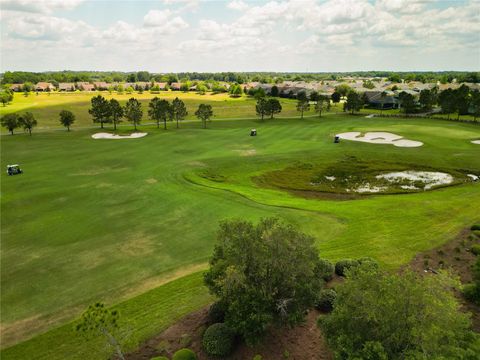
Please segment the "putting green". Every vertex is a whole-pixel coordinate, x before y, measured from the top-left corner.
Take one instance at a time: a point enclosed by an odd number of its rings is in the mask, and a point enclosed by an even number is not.
[[[261,217],[278,216],[315,236],[321,256],[334,260],[345,257],[372,256],[391,269],[408,262],[417,252],[434,247],[454,237],[465,227],[479,221],[480,183],[470,182],[423,193],[374,196],[353,200],[307,199],[281,190],[259,186],[253,178],[266,172],[282,169],[298,161],[334,164],[347,156],[370,162],[413,163],[446,170],[480,172],[479,147],[469,141],[480,137],[480,128],[474,125],[435,120],[385,119],[330,115],[325,118],[223,121],[211,123],[209,129],[201,129],[199,123],[185,123],[181,129],[165,131],[143,126],[138,131],[149,132],[147,137],[120,141],[91,139],[98,129],[69,132],[57,131],[2,137],[1,213],[2,231],[2,346],[11,345],[75,317],[89,303],[100,300],[112,304],[144,292],[172,278],[188,274],[204,266],[211,253],[219,220],[238,216],[256,221]],[[333,145],[333,134],[350,131],[387,131],[424,142],[424,147],[406,148],[346,141]],[[20,163],[24,171],[24,175],[7,177],[4,168],[11,163]],[[250,128],[258,129],[258,137],[249,137]],[[212,177],[198,176],[202,172],[211,171]]]

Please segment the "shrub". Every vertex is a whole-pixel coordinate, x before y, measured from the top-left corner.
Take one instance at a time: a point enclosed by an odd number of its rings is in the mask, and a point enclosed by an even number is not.
[[[197,360],[197,356],[196,355],[192,350],[185,348],[184,348],[175,352],[172,358],[172,360]]]
[[[163,356],[157,356],[150,359],[151,360],[169,360],[167,357]]]
[[[333,264],[329,261],[325,259],[319,259],[319,261],[317,267],[317,273],[322,279],[326,281],[330,281],[333,277],[334,271],[335,273],[335,268]]]
[[[254,360],[261,360],[264,358],[260,355],[258,354],[254,356],[253,359]]]
[[[212,324],[217,323],[221,323],[224,321],[225,315],[225,305],[221,302],[217,301],[210,306],[208,314],[209,322]]]
[[[471,229],[472,231],[476,230],[480,230],[480,224],[474,224],[476,225],[472,225]]]
[[[320,293],[318,299],[316,303],[316,307],[317,309],[322,311],[329,312],[333,310],[333,305],[336,298],[336,292],[332,289],[324,289],[320,291]]]
[[[206,351],[209,355],[218,356],[224,356],[228,355],[232,351],[235,335],[233,331],[223,323],[217,323],[210,326],[205,332],[203,338],[203,345]]]
[[[471,252],[475,255],[480,255],[480,245],[478,244],[473,244],[471,248]]]
[[[466,299],[477,304],[480,304],[480,288],[475,284],[466,284],[463,288],[463,294]]]
[[[374,259],[370,257],[363,257],[357,260],[360,265],[367,264],[368,264],[376,269],[378,269],[378,262]]]
[[[345,271],[357,265],[358,265],[358,261],[351,259],[346,259],[338,261],[335,265],[335,273],[340,276],[345,276]]]

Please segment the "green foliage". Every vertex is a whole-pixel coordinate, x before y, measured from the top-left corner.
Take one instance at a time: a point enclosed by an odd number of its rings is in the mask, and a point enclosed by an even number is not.
[[[37,121],[34,116],[31,112],[25,112],[18,117],[18,125],[22,127],[26,132],[27,130],[31,136],[32,129],[37,126]]]
[[[344,276],[346,275],[346,271],[358,265],[359,264],[357,260],[349,259],[345,259],[338,261],[335,265],[335,273],[340,276]]]
[[[414,96],[410,94],[403,91],[399,94],[399,100],[401,107],[405,113],[405,114],[409,114],[414,112],[416,107],[415,100]]]
[[[441,107],[443,113],[448,114],[448,118],[449,118],[451,113],[452,113],[456,110],[455,99],[455,94],[453,90],[449,88],[445,90],[440,93],[438,98],[438,102]]]
[[[334,266],[329,260],[323,259],[319,259],[319,260],[316,271],[319,277],[328,282],[332,279],[335,271],[335,267]]]
[[[109,103],[102,95],[98,95],[91,98],[91,107],[88,111],[92,117],[94,123],[100,123],[102,129],[105,123],[111,123],[111,115]]]
[[[322,289],[320,292],[317,300],[315,306],[318,310],[326,312],[329,312],[333,310],[334,303],[336,298],[336,294],[335,290],[331,289]]]
[[[143,114],[142,107],[141,109],[141,104],[138,100],[134,98],[130,98],[127,102],[125,106],[124,113],[125,117],[134,125],[135,130],[137,130],[137,126],[141,121]]]
[[[172,360],[197,360],[197,356],[196,355],[192,350],[185,348],[183,349],[181,349],[175,352],[172,358]]]
[[[473,244],[471,248],[471,252],[475,255],[480,255],[480,244]]]
[[[475,224],[471,226],[470,230],[474,231],[476,230],[480,230],[480,224]]]
[[[154,97],[149,103],[149,107],[148,114],[150,118],[156,122],[158,129],[160,121],[163,121],[165,131],[167,128],[166,124],[168,119],[172,118],[173,114],[173,108],[167,100],[158,98],[159,97]]]
[[[346,96],[351,92],[354,90],[347,84],[341,84],[335,87],[335,92],[339,93],[342,97]]]
[[[210,262],[210,269],[205,274],[205,283],[213,294],[217,295],[226,306],[225,323],[243,337],[249,345],[259,341],[266,329],[272,322],[293,325],[303,320],[306,309],[313,305],[323,282],[315,273],[318,263],[318,255],[313,238],[300,232],[290,225],[285,224],[276,219],[270,218],[261,220],[257,225],[241,220],[224,221],[220,225],[217,244]]]
[[[203,129],[207,127],[207,122],[213,115],[212,105],[202,104],[200,104],[195,114],[197,118],[201,120],[203,125]]]
[[[344,110],[347,111],[351,111],[352,115],[354,112],[359,111],[363,105],[363,101],[361,95],[356,92],[352,90],[348,93],[346,102],[344,104]]]
[[[75,116],[72,111],[66,110],[62,110],[59,115],[60,117],[60,122],[63,126],[67,128],[68,131],[70,131],[70,127],[75,121]]]
[[[3,106],[5,106],[12,101],[13,101],[14,96],[12,91],[8,89],[2,89],[0,92],[0,102],[2,102]]]
[[[319,321],[329,343],[339,358],[372,358],[376,359],[433,358],[447,358],[452,359],[471,358],[478,346],[478,337],[470,329],[470,321],[468,315],[459,311],[459,305],[450,289],[457,287],[459,283],[443,273],[433,276],[423,276],[407,271],[400,275],[383,273],[371,266],[361,265],[350,270],[345,282],[337,287],[337,296],[333,312]]]
[[[332,102],[335,103],[339,103],[341,99],[341,95],[340,93],[335,91],[331,96]]]
[[[300,91],[297,95],[297,111],[301,112],[301,118],[303,119],[304,112],[309,110],[310,108],[310,106],[309,101],[305,92],[304,91]]]
[[[207,354],[214,356],[226,356],[230,354],[232,350],[235,338],[235,334],[233,330],[223,323],[215,323],[207,328],[203,336],[203,345]]]
[[[217,301],[210,306],[208,314],[208,318],[210,323],[220,323],[224,322],[226,306],[221,302]]]
[[[260,355],[258,354],[254,356],[253,359],[254,360],[261,360],[264,358]]]
[[[10,113],[12,114],[7,114],[1,117],[0,122],[2,127],[6,128],[13,136],[14,131],[19,125],[19,118],[17,114],[15,113]]]
[[[179,120],[184,120],[188,113],[184,102],[177,97],[172,101],[171,110],[172,114],[172,118],[176,120],[176,126],[178,129],[179,125]]]
[[[256,105],[256,114],[261,117],[261,120],[263,120],[265,115],[267,115],[268,111],[268,109],[267,100],[263,97],[262,97],[258,99]]]
[[[317,98],[315,106],[315,110],[319,115],[320,118],[321,116],[321,115],[324,110],[328,110],[330,107],[330,100],[325,96],[319,95]]]
[[[272,120],[275,113],[276,114],[281,113],[282,107],[279,100],[278,99],[270,98],[266,100],[266,114],[271,116],[270,117]]]
[[[157,356],[150,359],[151,360],[169,360],[168,357],[162,356]]]

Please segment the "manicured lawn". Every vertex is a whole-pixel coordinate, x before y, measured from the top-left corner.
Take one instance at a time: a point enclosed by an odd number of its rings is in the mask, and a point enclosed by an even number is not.
[[[258,120],[212,121],[208,130],[201,129],[198,123],[186,122],[181,129],[158,130],[153,127],[143,127],[150,134],[144,138],[131,140],[94,140],[90,137],[96,130],[40,132],[29,135],[1,136],[1,197],[2,252],[1,257],[2,347],[11,345],[75,318],[90,302],[99,301],[114,304],[154,288],[169,279],[197,271],[205,266],[213,247],[218,220],[239,216],[255,221],[264,216],[278,216],[316,237],[321,256],[334,260],[345,257],[373,256],[386,267],[395,268],[409,261],[417,252],[434,247],[456,236],[461,229],[479,221],[480,183],[470,183],[417,194],[371,196],[355,200],[306,199],[284,191],[259,186],[251,179],[268,171],[282,169],[298,161],[332,164],[351,155],[367,161],[409,163],[447,170],[463,169],[478,174],[480,170],[479,145],[470,144],[471,139],[480,138],[480,126],[436,120],[367,118],[347,115],[329,115],[323,118]],[[425,143],[421,148],[406,148],[345,141],[333,145],[333,134],[347,131],[390,131]],[[205,293],[185,291],[182,299],[197,307],[206,302]],[[25,174],[8,178],[3,170],[11,163],[21,163]],[[146,313],[137,323],[160,328],[167,323],[148,322],[148,309],[142,304],[137,310]],[[222,176],[218,182],[198,175],[200,171],[206,170]],[[167,315],[171,310],[166,306],[157,315],[173,322]],[[249,137],[250,128],[257,128],[259,136]],[[4,353],[21,354],[12,348]],[[65,353],[59,358],[76,358]]]
[[[200,103],[211,104],[214,112],[214,119],[251,118],[256,116],[255,108],[256,100],[251,97],[243,96],[239,98],[232,98],[227,94],[216,94],[208,93],[203,96],[192,92],[186,93],[178,91],[164,91],[154,94],[147,92],[140,94],[136,92],[129,94],[120,94],[104,92],[46,93],[31,93],[27,98],[21,93],[15,93],[14,101],[5,107],[0,106],[0,116],[8,113],[29,111],[34,114],[38,122],[38,129],[53,129],[62,127],[59,122],[59,111],[66,109],[72,111],[76,117],[76,121],[72,128],[90,127],[95,126],[88,111],[91,106],[91,98],[99,94],[108,99],[116,98],[123,106],[128,99],[135,97],[142,103],[144,115],[143,122],[152,122],[148,117],[148,103],[154,96],[171,101],[177,96],[186,103],[188,114],[187,119],[196,119],[194,114]],[[296,101],[291,99],[280,99],[282,106],[281,117],[288,117],[299,116],[296,107]],[[313,108],[306,114],[313,113]],[[6,129],[2,129],[2,133],[6,133]]]

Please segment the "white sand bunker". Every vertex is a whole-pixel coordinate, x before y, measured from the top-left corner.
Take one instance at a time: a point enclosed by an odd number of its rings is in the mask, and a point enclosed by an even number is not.
[[[384,179],[388,181],[393,184],[403,184],[399,186],[404,189],[419,189],[418,186],[423,185],[423,189],[426,190],[430,189],[435,186],[446,185],[452,183],[454,179],[450,174],[446,173],[439,172],[419,171],[402,171],[400,172],[394,172],[378,175],[375,177],[378,179]]]
[[[92,136],[93,139],[126,139],[139,138],[143,137],[147,135],[147,133],[143,133],[137,132],[129,135],[119,135],[108,133],[97,133],[93,135]]]
[[[475,140],[471,141],[473,144],[477,144],[480,145],[480,140]]]
[[[386,132],[368,132],[361,136],[359,136],[363,133],[357,132],[347,132],[345,133],[337,134],[341,139],[379,144],[391,144],[398,147],[418,147],[423,145],[423,142],[405,139],[401,136],[392,133]]]

